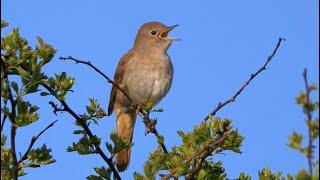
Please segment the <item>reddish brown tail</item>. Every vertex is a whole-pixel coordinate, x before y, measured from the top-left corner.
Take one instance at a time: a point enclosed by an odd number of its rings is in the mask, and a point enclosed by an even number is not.
[[[121,112],[121,109],[116,109],[117,121],[116,119],[117,128],[117,132],[119,136],[130,141],[131,142],[132,140],[135,122],[136,116],[136,111],[132,110],[127,111],[125,112]],[[121,172],[126,170],[130,161],[131,147],[130,149],[123,151],[119,152],[115,157],[116,157],[116,165],[117,169]]]

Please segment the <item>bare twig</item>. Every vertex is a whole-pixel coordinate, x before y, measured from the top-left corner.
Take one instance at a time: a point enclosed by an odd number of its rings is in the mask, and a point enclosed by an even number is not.
[[[56,119],[55,121],[49,124],[48,126],[35,136],[32,137],[28,148],[27,149],[27,150],[22,157],[18,160],[17,164],[19,165],[21,163],[25,160],[26,160],[31,149],[39,137],[46,131],[54,125],[57,121]]]
[[[305,113],[306,113],[307,117],[307,121],[309,124],[312,120],[312,114],[310,110],[309,111],[310,101],[310,95],[311,89],[308,83],[307,74],[307,69],[304,69],[303,73],[304,83],[305,81],[306,95],[306,101],[305,106],[307,106],[306,109],[307,109]],[[313,174],[312,161],[313,148],[312,135],[311,128],[308,128],[308,151],[307,156],[309,172],[310,176],[314,175]]]
[[[85,64],[91,67],[92,68],[106,79],[108,82],[109,83],[113,84],[116,88],[120,91],[128,98],[130,102],[133,102],[131,98],[118,84],[113,81],[106,75],[100,70],[96,67],[89,61],[84,61],[76,59],[71,56],[67,56],[69,57],[61,57],[58,59],[65,60],[71,60],[78,64],[78,63],[81,64]]]
[[[225,101],[223,102],[219,102],[215,109],[208,115],[204,118],[204,121],[206,121],[211,117],[215,116],[218,111],[226,105],[232,102],[235,102],[236,99],[249,84],[255,77],[263,71],[267,69],[266,68],[269,63],[273,58],[277,52],[277,51],[281,44],[281,42],[285,40],[284,38],[279,38],[276,46],[272,53],[269,55],[262,67],[258,69],[255,73],[251,74],[248,80],[244,82],[244,83],[236,93],[231,97]]]
[[[45,83],[41,83],[42,86],[49,91],[49,93],[55,97],[61,104],[63,107],[63,111],[68,112],[82,127],[86,132],[90,138],[96,137],[95,136],[89,128],[83,118],[82,118],[71,109],[67,103],[63,100],[58,98],[53,90],[53,89],[46,84]],[[121,180],[121,178],[118,172],[115,168],[113,164],[112,159],[107,157],[100,147],[100,145],[98,144],[94,144],[95,147],[97,152],[108,165],[112,171],[116,179]],[[55,106],[52,107],[55,109]],[[62,112],[62,109],[61,110]]]
[[[69,57],[61,57],[58,59],[65,60],[69,60],[73,61],[78,64],[83,64],[87,65],[92,68],[101,75],[107,80],[107,82],[112,84],[121,92],[125,95],[132,104],[133,107],[139,111],[139,115],[143,120],[144,124],[145,123],[147,130],[147,134],[149,133],[153,133],[156,137],[160,146],[161,146],[164,152],[164,153],[168,154],[168,151],[163,141],[163,139],[162,137],[158,132],[155,126],[154,120],[150,119],[149,115],[150,114],[145,111],[137,106],[133,101],[131,97],[127,94],[127,92],[122,89],[119,85],[109,78],[109,77],[96,67],[89,61],[85,61],[73,58],[72,56],[67,56]],[[158,140],[162,139],[161,141]]]

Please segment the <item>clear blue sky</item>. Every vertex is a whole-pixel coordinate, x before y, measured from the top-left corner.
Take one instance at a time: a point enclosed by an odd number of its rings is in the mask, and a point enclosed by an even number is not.
[[[14,27],[20,27],[22,35],[26,37],[33,46],[36,41],[35,36],[39,35],[47,42],[55,46],[58,51],[53,61],[44,71],[48,74],[65,71],[76,78],[76,83],[67,100],[72,108],[78,113],[83,113],[89,97],[97,98],[103,107],[107,107],[111,86],[88,67],[58,60],[59,56],[71,55],[81,59],[88,59],[112,78],[119,59],[132,45],[137,29],[144,23],[156,20],[169,25],[177,24],[181,25],[170,34],[183,40],[173,44],[169,51],[175,70],[173,84],[170,92],[158,106],[166,110],[158,115],[158,129],[166,139],[165,143],[169,147],[182,143],[176,134],[177,130],[189,131],[203,119],[219,102],[231,96],[240,85],[263,63],[274,47],[279,36],[286,38],[274,60],[263,74],[255,79],[234,104],[226,107],[217,115],[233,119],[233,124],[245,138],[241,154],[216,155],[213,160],[222,160],[229,178],[236,178],[240,172],[247,172],[256,179],[258,170],[264,167],[270,167],[274,170],[292,174],[301,168],[307,168],[307,163],[303,156],[287,147],[287,139],[293,129],[306,133],[303,115],[299,106],[295,105],[295,97],[304,86],[301,74],[304,67],[309,69],[309,82],[319,82],[319,46],[318,1],[267,0],[259,1],[252,0],[240,1],[146,1],[78,1],[74,0],[36,1],[1,0],[1,18],[9,22],[11,26],[0,33],[5,34]],[[55,117],[48,103],[51,98],[44,98],[36,95],[27,97],[33,103],[41,107],[41,119],[29,127],[19,129],[17,137],[18,151],[24,152],[32,135],[36,134],[49,123],[56,119],[60,120],[36,143],[37,147],[44,143],[53,148],[53,155],[57,162],[39,169],[30,169],[23,180],[46,179],[83,179],[93,172],[93,167],[105,165],[99,156],[80,156],[75,153],[67,153],[65,148],[80,137],[72,134],[75,129],[72,117],[66,113]],[[127,172],[120,174],[125,179],[131,179],[134,171],[142,172],[142,167],[148,156],[157,146],[156,140],[152,135],[144,136],[145,126],[138,118],[133,139],[134,144],[131,162]],[[114,115],[102,120],[99,126],[91,126],[95,134],[107,141],[110,132],[115,128]]]

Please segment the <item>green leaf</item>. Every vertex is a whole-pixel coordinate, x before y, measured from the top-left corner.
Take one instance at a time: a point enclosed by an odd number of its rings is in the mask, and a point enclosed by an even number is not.
[[[109,152],[112,153],[114,152],[112,144],[110,144],[106,142],[105,144]]]
[[[85,130],[76,130],[72,132],[74,133],[72,134],[86,134]]]
[[[144,172],[147,179],[155,179],[156,174],[161,170],[164,169],[166,169],[166,162],[167,158],[164,154],[160,147],[158,147],[156,151],[152,153],[150,153],[148,160],[144,165]]]
[[[89,138],[86,135],[82,137],[77,143],[73,143],[71,147],[70,145],[67,149],[68,152],[71,152],[76,151],[81,155],[95,154],[96,153],[96,149],[94,145],[100,145],[100,138],[99,138],[96,136]]]
[[[309,121],[307,121],[308,128],[311,130],[311,136],[312,140],[314,140],[318,138],[319,136],[319,118],[317,118],[317,119]]]
[[[251,177],[248,175],[242,172],[239,176],[238,179],[241,180],[251,180]]]
[[[88,116],[87,120],[93,120],[93,122],[97,124],[97,120],[98,120],[106,116],[106,112],[100,107],[100,105],[96,99],[90,98],[89,99],[90,102],[89,106],[86,106],[86,111],[87,109]]]
[[[159,109],[154,109],[150,112],[163,112],[165,110],[163,108],[157,108]]]
[[[27,173],[22,169],[21,168],[18,172],[18,176],[20,177],[26,175]]]
[[[185,133],[182,131],[177,131],[177,134],[182,138],[186,137],[185,136]]]
[[[20,75],[24,78],[28,79],[29,77],[29,73],[27,71],[20,67],[16,67],[17,70]]]
[[[3,134],[1,134],[1,146],[4,146],[6,143],[6,139],[7,137]]]
[[[49,81],[49,85],[53,88],[56,93],[56,95],[59,99],[64,100],[66,95],[68,91],[70,91],[75,81],[74,82],[74,78],[70,77],[67,76],[65,72],[61,73],[55,74],[55,78],[51,78]]]
[[[91,175],[85,178],[88,180],[105,180],[101,177],[96,175]]]
[[[110,168],[107,169],[103,166],[99,167],[95,167],[94,169],[95,171],[98,175],[99,176],[95,175],[91,175],[86,178],[89,180],[110,180],[111,178],[111,174],[112,172]]]
[[[9,23],[3,20],[1,20],[1,28],[7,27],[9,24]]]
[[[281,172],[272,172],[270,168],[264,168],[258,173],[259,175],[259,179],[262,180],[284,180],[286,179],[282,174]]]
[[[105,179],[110,179],[111,173],[112,173],[111,169],[108,168],[107,170],[106,168],[102,166],[100,167],[95,167],[94,169],[95,171],[99,176],[104,178]]]
[[[148,180],[146,177],[137,172],[134,172],[134,180]]]
[[[300,170],[296,176],[296,179],[299,180],[307,180],[311,179],[310,175],[309,174],[306,170],[302,169],[303,170]]]
[[[126,150],[132,147],[133,145],[133,143],[132,143],[128,140],[121,138],[117,133],[113,131],[112,133],[111,131],[110,138],[113,142],[114,146],[113,146],[110,144],[106,143],[106,145],[107,149],[111,152],[109,153],[115,154],[124,150]]]
[[[13,81],[12,83],[11,81],[11,87],[15,90],[13,91],[18,92],[19,88],[18,90],[18,84],[17,83]]]
[[[216,163],[209,161],[205,161],[202,168],[201,169],[199,173],[196,177],[196,179],[202,179],[209,180],[213,179],[218,180],[224,180],[226,179],[226,175],[225,170],[222,166],[222,163],[220,162],[216,162]]]
[[[45,43],[40,37],[37,37],[38,43],[37,47],[36,48],[37,54],[40,58],[41,60],[39,64],[41,66],[45,65],[46,64],[51,61],[51,60],[55,54],[56,52],[56,51],[53,46],[50,45]]]
[[[46,96],[50,95],[50,93],[46,92],[41,92],[40,95],[42,96]]]
[[[20,100],[17,101],[17,109],[16,124],[19,126],[25,126],[30,124],[38,120],[39,118],[39,114],[35,112],[40,108],[34,105],[31,105],[28,101],[24,101],[20,99]]]
[[[289,135],[289,141],[288,146],[292,148],[301,152],[303,151],[303,149],[301,145],[303,137],[302,135],[297,133],[294,131],[290,137]]]
[[[41,148],[33,149],[29,152],[28,157],[28,161],[30,161],[29,166],[30,167],[40,167],[41,165],[45,165],[50,164],[56,162],[52,157],[50,154],[52,150],[49,147],[48,149],[45,143]]]

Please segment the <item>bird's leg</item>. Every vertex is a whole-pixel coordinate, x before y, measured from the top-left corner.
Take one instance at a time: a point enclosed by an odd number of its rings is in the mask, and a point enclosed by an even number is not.
[[[136,110],[136,114],[138,114],[140,110],[141,107],[140,104],[133,103],[132,105],[135,110]]]

